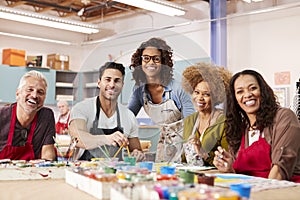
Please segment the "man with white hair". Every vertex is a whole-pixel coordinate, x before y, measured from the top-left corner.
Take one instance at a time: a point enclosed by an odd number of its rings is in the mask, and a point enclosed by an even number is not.
[[[49,108],[44,107],[44,102],[46,97],[47,83],[46,79],[42,73],[33,70],[26,73],[20,80],[19,85],[16,91],[16,102],[2,107],[0,109],[0,155],[0,159],[23,160],[32,160],[37,159],[54,160],[55,158],[54,143],[53,136],[55,136],[55,120],[53,111]]]

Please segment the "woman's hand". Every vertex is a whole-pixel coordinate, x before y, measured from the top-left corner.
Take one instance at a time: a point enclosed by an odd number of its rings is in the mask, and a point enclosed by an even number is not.
[[[192,144],[193,144],[194,149],[198,156],[204,159],[207,159],[208,158],[208,154],[206,153],[205,152],[203,148],[200,147],[202,146],[200,140],[200,139],[195,136],[193,137],[191,137],[188,141]]]
[[[234,169],[232,167],[234,159],[231,154],[221,147],[219,146],[215,152],[215,156],[213,162],[213,163],[218,170],[222,172],[234,172]]]

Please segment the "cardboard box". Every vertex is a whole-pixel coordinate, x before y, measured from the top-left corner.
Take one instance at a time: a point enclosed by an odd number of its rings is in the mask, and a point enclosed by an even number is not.
[[[110,196],[110,190],[112,183],[110,182],[101,182],[87,177],[77,173],[72,172],[70,169],[66,169],[65,172],[65,182],[76,188],[85,192],[97,198],[98,199],[103,199],[107,200],[111,199]]]
[[[51,54],[47,55],[47,66],[51,68],[51,69],[60,70],[69,70],[69,56],[65,55],[55,54]]]
[[[31,67],[41,67],[42,65],[42,56],[28,56],[27,55],[26,66]]]
[[[2,54],[2,64],[14,66],[24,66],[26,65],[25,58],[25,50],[9,49],[3,49]]]

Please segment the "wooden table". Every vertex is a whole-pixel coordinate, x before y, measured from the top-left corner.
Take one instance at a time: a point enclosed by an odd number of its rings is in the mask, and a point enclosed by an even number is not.
[[[26,199],[35,200],[50,200],[57,199],[70,200],[68,199],[77,200],[96,200],[96,198],[65,183],[64,179],[51,179],[47,180],[32,180],[10,181],[0,181],[0,199],[15,200],[22,200]],[[300,184],[299,186],[287,188],[271,190],[267,190],[251,194],[251,200],[281,200],[285,199],[292,200],[300,200]]]

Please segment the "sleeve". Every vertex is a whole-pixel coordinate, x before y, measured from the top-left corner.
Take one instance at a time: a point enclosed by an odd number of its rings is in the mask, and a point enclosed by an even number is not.
[[[182,110],[183,116],[184,118],[194,113],[195,111],[194,106],[191,99],[191,96],[187,93],[180,87],[178,90],[179,90],[179,96],[180,102],[182,106]]]
[[[70,125],[70,122],[74,119],[82,119],[86,121],[88,120],[88,114],[90,110],[90,106],[88,102],[89,101],[84,101],[77,103],[71,110],[70,114],[70,118],[69,123]],[[91,117],[93,113],[90,113]]]
[[[124,133],[128,138],[132,138],[137,137],[139,136],[138,131],[139,133],[139,128],[138,123],[136,118],[132,112],[126,108],[125,108],[127,112],[127,115],[125,117],[125,122],[127,125],[124,124],[124,129],[127,130],[129,130]]]
[[[53,136],[54,138],[56,133],[55,124],[55,120],[53,111],[50,109],[45,110],[47,111],[47,115],[48,117],[46,119],[48,118],[47,122],[45,123],[46,127],[45,132],[45,139],[43,143],[43,145],[54,144],[54,141]],[[44,115],[43,117],[45,117]]]
[[[280,109],[277,113],[276,120],[274,123],[273,129],[271,131],[272,135],[271,138],[272,138],[271,142],[272,154],[271,152],[272,165],[278,165],[279,167],[280,173],[285,180],[289,180],[292,176],[296,165],[298,161],[298,153],[300,149],[300,125],[296,116],[290,109]]]
[[[138,89],[135,89],[130,97],[130,99],[128,105],[128,109],[132,111],[135,116],[138,114],[140,110],[143,105],[143,99],[142,92],[141,88],[136,88]]]

